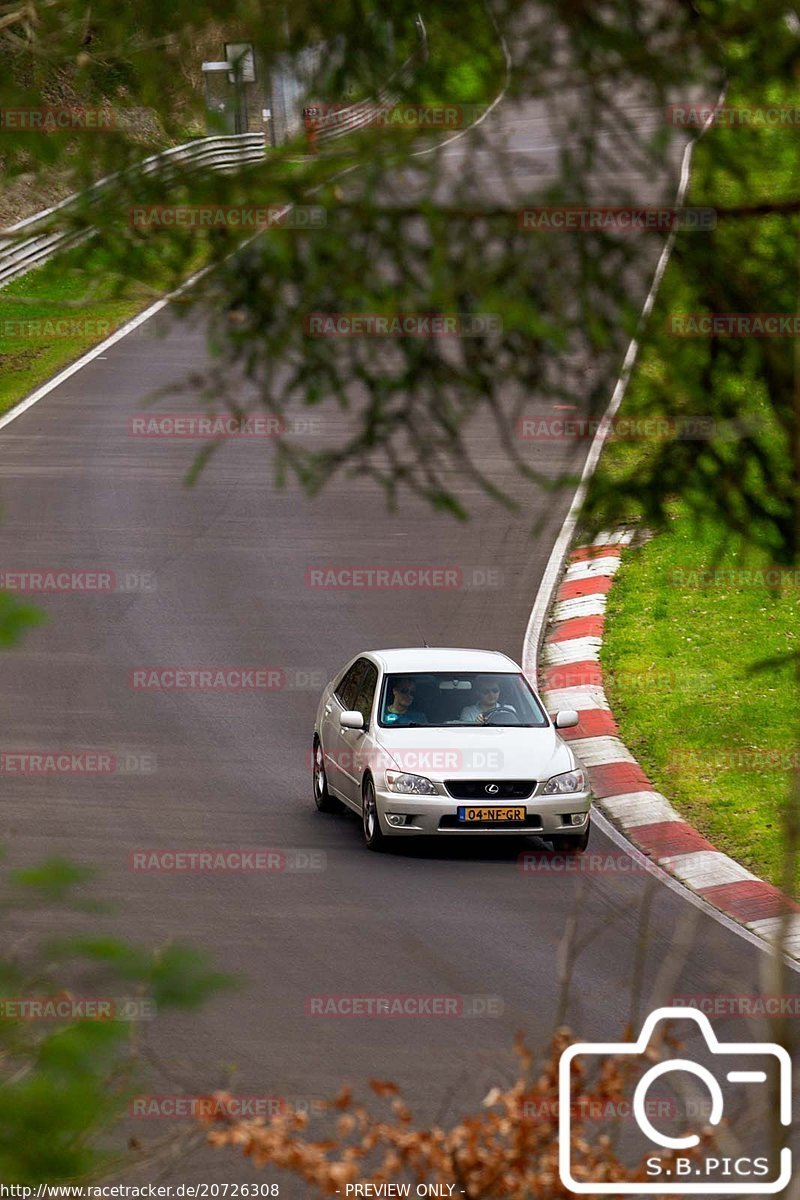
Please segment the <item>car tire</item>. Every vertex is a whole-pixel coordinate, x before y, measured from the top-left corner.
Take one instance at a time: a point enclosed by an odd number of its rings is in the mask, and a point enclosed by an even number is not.
[[[362,832],[365,845],[372,851],[382,851],[385,847],[386,838],[380,827],[380,823],[376,805],[374,783],[369,775],[363,783],[362,792]]]
[[[591,824],[589,821],[585,830],[582,834],[576,835],[568,834],[552,836],[550,840],[555,852],[563,854],[574,854],[583,853],[588,847],[590,836]]]
[[[323,751],[319,738],[315,736],[313,744],[313,788],[314,800],[318,811],[325,813],[341,813],[344,807],[341,802],[330,794],[328,790]]]

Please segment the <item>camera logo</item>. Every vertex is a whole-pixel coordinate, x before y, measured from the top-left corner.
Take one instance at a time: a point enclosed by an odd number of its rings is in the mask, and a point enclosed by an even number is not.
[[[649,1014],[635,1043],[576,1043],[562,1053],[559,1065],[559,1172],[562,1183],[571,1193],[589,1195],[710,1195],[775,1194],[787,1187],[791,1178],[791,1150],[784,1146],[776,1163],[767,1153],[746,1157],[681,1156],[675,1152],[697,1148],[701,1137],[691,1132],[676,1136],[657,1130],[647,1115],[647,1092],[652,1084],[674,1072],[700,1079],[710,1096],[710,1114],[698,1124],[717,1126],[722,1121],[727,1097],[733,1100],[731,1085],[753,1085],[760,1088],[760,1112],[772,1111],[767,1088],[770,1075],[778,1080],[780,1124],[787,1127],[791,1124],[791,1058],[784,1048],[772,1043],[720,1043],[705,1013],[689,1009],[664,1007]],[[571,1156],[573,1106],[571,1088],[573,1063],[588,1072],[606,1056],[628,1057],[643,1068],[633,1095],[632,1108],[636,1124],[646,1140],[646,1174],[653,1182],[607,1182],[573,1178]],[[717,1075],[704,1065],[685,1058],[666,1059],[650,1067],[646,1053],[658,1021],[694,1021],[705,1040],[708,1055],[721,1057],[712,1064],[721,1068]]]

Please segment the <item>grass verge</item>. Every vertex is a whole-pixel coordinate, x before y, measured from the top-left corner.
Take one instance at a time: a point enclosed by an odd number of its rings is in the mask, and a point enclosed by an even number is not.
[[[51,259],[0,289],[0,416],[36,388],[153,303],[177,288],[190,276],[218,257],[215,228],[159,230],[147,244],[121,239],[106,213],[100,236],[70,250],[56,253]],[[268,187],[282,199],[281,184],[320,169],[314,164],[277,156],[263,161],[270,173]],[[258,174],[240,176],[241,204],[249,205],[252,188],[262,186]],[[109,235],[108,244],[102,242],[102,231]],[[236,249],[232,241],[227,251]]]
[[[781,886],[785,831],[784,820],[798,748],[800,709],[795,663],[800,625],[800,566],[777,568],[774,561],[791,562],[792,556],[775,534],[776,524],[736,523],[737,509],[722,429],[734,448],[750,426],[752,450],[736,460],[766,515],[779,512],[791,469],[786,415],[777,409],[784,395],[752,345],[736,357],[719,341],[713,354],[701,346],[656,333],[647,342],[619,416],[631,418],[709,413],[719,422],[714,464],[701,439],[668,444],[645,436],[609,441],[589,491],[594,497],[624,495],[624,506],[615,515],[645,526],[661,518],[653,503],[653,478],[667,480],[666,526],[641,548],[625,552],[608,605],[602,659],[608,696],[622,736],[658,788],[712,843],[761,877]],[[795,153],[786,140],[743,138],[735,131],[713,132],[696,147],[691,203],[719,206],[741,202],[742,179],[714,154],[712,138],[725,137],[731,163],[748,166],[746,201],[784,192]],[[795,307],[781,295],[780,246],[784,230],[774,223],[748,244],[740,227],[722,224],[707,269],[724,271],[726,256],[752,254],[754,282],[746,279],[745,297],[770,287],[759,300],[766,312]],[[686,253],[674,255],[664,277],[651,324],[666,330],[668,314],[715,307],[697,301],[698,283]],[[774,359],[781,348],[766,347]]]
[[[677,505],[670,529],[638,549],[627,551],[609,598],[602,657],[607,693],[623,739],[655,784],[684,817],[718,847],[758,875],[780,885],[783,839],[782,810],[787,802],[800,713],[793,663],[782,660],[796,647],[796,632],[800,626],[800,573],[779,571],[764,557],[752,552],[746,558],[733,547],[720,555],[722,530],[710,524],[700,527]]]
[[[149,284],[132,283],[121,296],[98,253],[96,271],[92,270],[93,249],[81,248],[61,254],[16,280],[0,291],[0,414],[5,413],[38,386],[100,342],[159,297],[157,271]],[[82,274],[72,270],[80,264]],[[91,288],[87,288],[87,278],[92,280]]]

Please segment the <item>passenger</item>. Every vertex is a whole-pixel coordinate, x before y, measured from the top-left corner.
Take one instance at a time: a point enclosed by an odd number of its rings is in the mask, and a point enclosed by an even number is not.
[[[384,723],[388,725],[405,725],[418,724],[423,725],[428,723],[427,716],[421,711],[413,708],[416,691],[416,684],[412,677],[401,677],[389,683],[389,688],[393,694],[392,703],[385,707],[384,718]]]

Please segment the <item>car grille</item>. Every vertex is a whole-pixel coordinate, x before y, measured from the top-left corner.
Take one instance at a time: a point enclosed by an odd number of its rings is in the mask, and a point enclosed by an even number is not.
[[[501,781],[483,780],[458,780],[444,780],[448,792],[454,799],[473,801],[480,801],[486,803],[497,801],[526,799],[532,794],[536,787],[536,781],[528,780]],[[497,787],[498,791],[490,793],[486,791],[487,786]]]
[[[462,821],[456,816],[443,816],[440,820],[438,828],[442,831],[474,832],[479,830],[530,832],[542,832],[542,824],[540,815],[529,813],[523,821],[480,821],[468,822]]]

